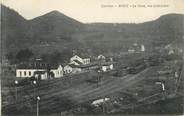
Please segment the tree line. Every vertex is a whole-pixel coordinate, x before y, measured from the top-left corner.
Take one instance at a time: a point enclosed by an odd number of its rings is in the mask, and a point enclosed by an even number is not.
[[[35,58],[40,58],[46,63],[53,64],[64,63],[68,61],[68,60],[72,55],[72,50],[67,49],[61,50],[63,51],[58,51],[56,50],[51,53],[44,53],[40,55],[41,54],[35,54],[31,49],[27,48],[19,50],[17,53],[11,52],[9,52],[6,56],[6,57],[10,63],[11,64],[18,64],[22,63],[31,62],[31,61],[37,59]]]

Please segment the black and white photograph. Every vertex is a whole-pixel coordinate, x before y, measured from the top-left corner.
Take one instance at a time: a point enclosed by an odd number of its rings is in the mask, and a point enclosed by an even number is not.
[[[107,116],[158,116],[180,116],[184,115],[184,0],[1,0],[0,10],[1,16],[1,33],[1,37],[0,41],[1,45],[1,56],[0,71],[1,91],[0,100],[1,116]]]

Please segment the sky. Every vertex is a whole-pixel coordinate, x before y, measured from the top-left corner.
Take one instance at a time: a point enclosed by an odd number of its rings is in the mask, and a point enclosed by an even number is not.
[[[177,13],[184,14],[184,0],[1,0],[2,4],[3,4],[15,10],[26,19],[32,19],[39,16],[43,15],[54,10],[58,10],[60,12],[81,22],[86,23],[98,22],[115,23],[138,23],[153,20],[157,18],[162,15],[170,13]]]

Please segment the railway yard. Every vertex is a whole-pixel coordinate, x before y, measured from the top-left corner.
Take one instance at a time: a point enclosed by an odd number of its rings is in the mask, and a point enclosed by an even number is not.
[[[3,113],[11,115],[11,112],[19,114],[20,113],[28,115],[34,115],[36,112],[36,98],[38,95],[41,99],[39,102],[39,106],[40,114],[51,114],[56,113],[56,115],[88,114],[117,114],[121,113],[126,114],[150,114],[148,113],[165,114],[169,113],[178,114],[183,114],[183,103],[180,101],[183,100],[183,79],[184,75],[183,60],[179,59],[165,60],[163,57],[151,56],[145,58],[141,56],[131,57],[135,59],[129,59],[117,60],[116,64],[121,64],[116,66],[114,70],[107,72],[100,72],[92,71],[74,75],[66,76],[62,78],[42,81],[38,82],[35,86],[30,80],[30,82],[17,86],[10,84],[12,86],[2,86],[2,105]],[[97,100],[102,101],[94,105],[92,103]],[[146,108],[144,111],[142,107]]]

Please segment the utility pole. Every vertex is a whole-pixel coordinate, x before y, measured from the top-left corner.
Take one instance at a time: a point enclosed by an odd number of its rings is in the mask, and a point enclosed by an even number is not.
[[[37,81],[35,80],[33,81],[34,93],[34,100],[35,98],[36,94],[35,96],[36,92],[36,87]]]
[[[15,83],[15,96],[17,102],[18,94],[18,87],[17,87],[19,83],[18,82],[16,79],[14,83]]]
[[[97,70],[98,75],[97,78],[97,88],[99,85],[100,80],[101,82],[101,76],[102,68],[101,70],[102,66],[102,60],[100,60],[98,64],[99,68],[98,66],[99,70]]]
[[[102,107],[102,111],[105,115],[105,96],[103,99]]]
[[[97,79],[97,87],[99,87],[99,84],[101,80],[101,73],[100,75],[101,71],[100,70],[96,71],[98,72]]]
[[[41,100],[39,96],[37,96],[37,116],[39,116],[39,101]]]
[[[163,82],[156,82],[156,84],[161,85],[164,98],[164,100],[166,96],[165,85]]]

